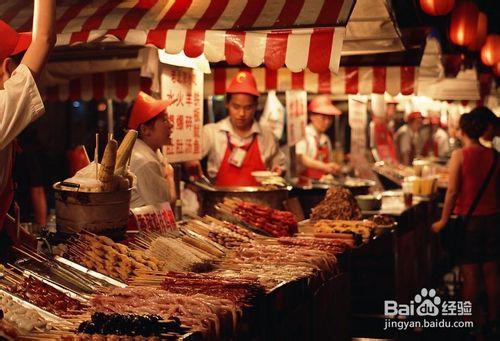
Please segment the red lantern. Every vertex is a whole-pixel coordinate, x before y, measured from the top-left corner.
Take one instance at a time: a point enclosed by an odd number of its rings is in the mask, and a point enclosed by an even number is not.
[[[499,62],[500,62],[500,35],[496,34],[491,34],[487,36],[486,41],[481,50],[481,59],[483,63],[488,66],[492,66]]]
[[[471,44],[468,45],[468,48],[472,51],[479,51],[484,44],[485,43],[488,31],[488,19],[486,14],[482,12],[479,12],[479,13],[476,32],[476,37]]]
[[[434,16],[439,16],[447,14],[453,9],[455,2],[455,0],[420,0],[420,5],[423,11],[427,14]]]
[[[467,1],[463,1],[458,3],[452,13],[449,36],[453,43],[462,46],[466,46],[472,43],[476,36],[477,27],[478,23],[479,11],[477,7],[473,2]]]

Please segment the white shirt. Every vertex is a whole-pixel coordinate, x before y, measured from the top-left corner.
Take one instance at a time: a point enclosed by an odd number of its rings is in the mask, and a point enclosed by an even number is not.
[[[438,157],[445,157],[449,154],[450,150],[449,137],[447,133],[444,129],[440,128],[438,128],[435,133],[434,132],[433,138],[437,145],[438,149]]]
[[[415,153],[414,157],[421,156],[424,144],[424,140],[420,131],[416,132],[412,131],[407,124],[405,124],[399,128],[395,135],[394,139],[399,160],[401,163],[403,160],[403,155],[409,155],[412,150],[412,145]]]
[[[225,154],[227,146],[227,134],[229,134],[231,144],[237,147],[241,147],[251,142],[253,138],[254,134],[256,134],[261,157],[267,168],[271,169],[275,166],[285,167],[285,155],[280,151],[278,142],[271,131],[260,126],[258,122],[254,121],[248,136],[243,138],[239,137],[234,131],[228,117],[216,123],[208,124],[203,127],[202,144],[202,158],[208,155],[208,161],[207,170],[210,178],[215,178],[217,174]]]
[[[13,146],[12,142],[22,131],[26,126],[35,120],[44,113],[44,106],[39,92],[31,72],[26,65],[21,64],[14,71],[9,79],[4,84],[4,90],[0,90],[0,193],[2,193],[9,181],[11,175]]]
[[[308,124],[305,129],[305,138],[296,143],[295,150],[296,155],[305,155],[311,158],[316,158],[318,150],[318,146],[322,147],[327,146],[329,151],[332,152],[332,146],[330,138],[324,133],[320,133],[316,130],[312,124]]]
[[[136,175],[137,179],[136,186],[132,189],[131,208],[171,201],[170,200],[170,194],[168,188],[168,182],[166,178],[166,169],[164,165],[164,158],[159,150],[154,151],[144,142],[140,139],[137,139],[132,150],[130,166],[130,171]]]

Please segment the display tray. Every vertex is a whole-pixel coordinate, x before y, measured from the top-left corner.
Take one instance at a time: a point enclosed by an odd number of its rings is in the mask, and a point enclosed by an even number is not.
[[[97,288],[106,285],[106,282],[100,281],[87,275],[78,272],[70,267],[61,263],[43,263],[30,259],[21,259],[16,262],[15,266],[24,272],[24,275],[30,275],[76,299],[81,300],[86,300],[90,294],[94,293]]]
[[[127,287],[127,284],[114,279],[105,275],[89,269],[83,266],[63,257],[59,256],[55,256],[54,258],[56,261],[66,265],[76,270],[102,282],[107,286],[111,285],[123,288]]]
[[[39,313],[46,321],[59,325],[57,326],[62,326],[72,328],[73,324],[64,319],[57,316],[37,306],[22,299],[17,296],[6,291],[0,288],[0,293],[10,297],[16,302],[28,309],[32,309]]]

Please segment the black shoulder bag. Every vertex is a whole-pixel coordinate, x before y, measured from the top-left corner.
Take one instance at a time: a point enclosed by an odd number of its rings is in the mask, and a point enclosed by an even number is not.
[[[492,165],[474,200],[469,209],[465,217],[450,218],[448,224],[440,231],[439,235],[441,244],[445,252],[450,256],[452,264],[456,264],[457,257],[463,251],[466,228],[485,191],[495,172],[498,158],[498,153],[493,149],[494,156]]]

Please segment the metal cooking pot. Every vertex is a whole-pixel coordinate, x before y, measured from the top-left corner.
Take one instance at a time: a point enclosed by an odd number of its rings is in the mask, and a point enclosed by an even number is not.
[[[354,196],[360,195],[364,195],[369,194],[370,190],[370,188],[376,185],[376,182],[372,180],[364,179],[357,179],[355,178],[351,180],[345,180],[342,185],[345,188],[349,189]]]
[[[53,186],[55,193],[56,222],[58,231],[66,233],[74,233],[84,229],[91,232],[99,234],[110,234],[115,235],[124,233],[126,231],[130,207],[131,189],[108,192],[80,192],[76,184],[56,182]],[[73,187],[73,190],[63,189],[62,184],[66,187]]]
[[[199,215],[210,215],[218,218],[222,218],[220,214],[215,208],[216,205],[224,201],[224,198],[238,198],[242,200],[251,202],[282,210],[284,209],[283,202],[287,200],[289,196],[289,192],[292,188],[291,186],[280,188],[261,187],[257,186],[225,187],[219,187],[196,181],[192,183],[194,186],[193,190],[197,192],[200,205]]]

